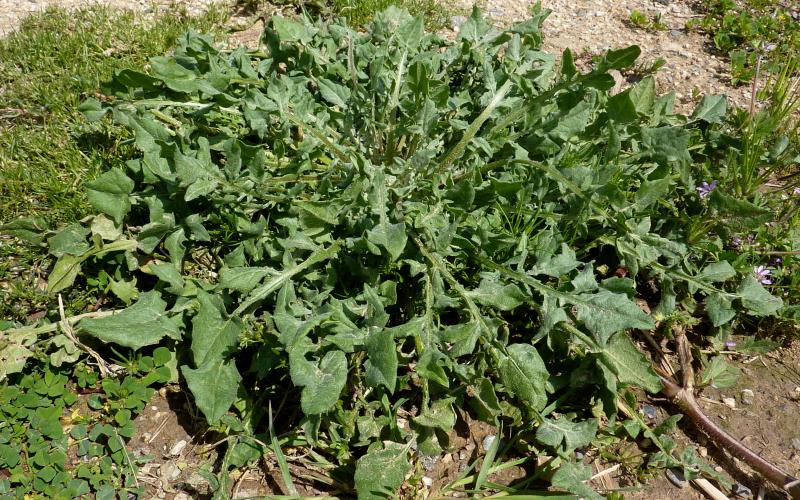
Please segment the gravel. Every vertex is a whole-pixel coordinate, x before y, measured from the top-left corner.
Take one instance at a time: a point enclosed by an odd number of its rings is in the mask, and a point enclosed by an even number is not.
[[[569,47],[585,65],[595,56],[610,48],[618,48],[636,44],[642,48],[641,65],[645,67],[662,58],[666,63],[656,76],[657,87],[660,94],[675,90],[677,99],[676,107],[680,112],[690,113],[703,94],[726,94],[732,102],[741,107],[749,106],[749,86],[734,88],[729,85],[729,62],[724,55],[713,52],[708,37],[696,31],[686,32],[685,22],[702,16],[692,10],[687,0],[579,0],[542,0],[543,7],[553,11],[544,23],[545,50],[558,53]],[[534,1],[528,0],[483,0],[479,3],[491,19],[500,24],[507,24],[525,19]],[[661,14],[661,21],[667,28],[661,31],[645,30],[631,25],[629,20],[632,9],[641,12],[652,18]],[[473,4],[473,0],[455,0],[447,4],[468,13]]]

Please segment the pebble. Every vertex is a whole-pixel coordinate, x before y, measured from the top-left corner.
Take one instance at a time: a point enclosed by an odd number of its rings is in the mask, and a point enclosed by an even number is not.
[[[173,446],[169,453],[170,456],[180,456],[183,450],[186,446],[188,441],[184,440],[180,440]]]
[[[754,402],[754,393],[752,390],[748,389],[744,389],[741,393],[741,400],[743,404],[748,405],[752,405]]]
[[[433,484],[433,480],[429,477],[427,476],[423,476],[421,480],[424,485],[428,488],[431,488]]]
[[[736,402],[735,398],[729,397],[724,397],[723,396],[722,401],[724,404],[732,409],[736,409]]]
[[[733,488],[733,492],[732,493],[735,497],[740,498],[744,498],[748,499],[753,498],[753,494],[750,488],[740,483],[736,483]]]
[[[456,15],[458,16],[452,16],[451,19],[451,25],[455,30],[460,29],[461,26],[466,22],[467,18],[464,16]]]
[[[641,410],[645,417],[651,420],[655,419],[657,416],[657,408],[651,405],[644,405]]]
[[[796,451],[800,451],[800,438],[794,438],[791,440],[791,444],[792,448],[796,450]]]
[[[482,447],[484,451],[488,451],[492,446],[496,440],[496,436],[492,435],[488,435],[483,439],[482,443]]]
[[[164,462],[160,467],[160,474],[162,478],[168,481],[173,481],[180,476],[181,472],[177,465],[172,462]]]
[[[173,498],[173,500],[190,500],[191,498],[189,495],[183,492],[178,492]]]
[[[665,474],[669,481],[679,488],[685,487],[687,483],[681,471],[676,469],[667,469]]]
[[[440,457],[437,455],[427,455],[423,456],[422,463],[423,469],[426,471],[430,471],[434,469],[439,461]]]

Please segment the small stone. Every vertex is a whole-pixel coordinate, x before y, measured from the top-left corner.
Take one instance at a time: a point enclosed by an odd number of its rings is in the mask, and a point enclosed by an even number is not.
[[[456,15],[458,16],[452,16],[451,19],[451,25],[454,29],[458,30],[467,20],[468,19],[464,16]]]
[[[654,420],[657,416],[657,408],[651,405],[644,405],[641,411],[646,418],[650,420]]]
[[[744,389],[741,393],[741,402],[746,405],[752,405],[754,402],[754,393],[752,390],[748,389]]]
[[[186,446],[188,441],[184,440],[180,440],[173,446],[169,453],[169,455],[175,457],[180,456],[183,450]]]
[[[439,461],[440,457],[437,455],[428,455],[423,456],[422,463],[424,471],[429,471],[433,470]]]
[[[497,438],[493,435],[488,435],[483,439],[482,443],[482,447],[484,451],[488,451],[492,446]]]
[[[662,5],[669,5],[671,0],[656,0],[656,2]]]
[[[189,495],[183,492],[178,492],[173,498],[173,500],[190,500],[191,498]]]
[[[732,493],[735,497],[740,498],[744,498],[748,499],[753,498],[753,494],[751,490],[746,486],[740,483],[736,483],[733,488],[733,492]]]
[[[708,453],[707,448],[702,446],[701,446],[699,447],[698,448],[698,454],[702,457],[704,458],[707,457]]]
[[[736,409],[736,402],[735,398],[727,397],[722,397],[722,402],[727,406],[732,409]]]
[[[679,488],[685,487],[687,483],[681,471],[677,469],[667,469],[665,474],[669,481]]]
[[[794,450],[799,451],[800,451],[800,438],[793,438],[791,441],[791,445]]]
[[[172,462],[164,462],[160,467],[160,474],[162,478],[168,481],[173,481],[180,476],[181,472],[177,465]]]
[[[424,484],[426,488],[431,488],[433,484],[433,479],[427,476],[423,476],[421,480],[423,484]]]

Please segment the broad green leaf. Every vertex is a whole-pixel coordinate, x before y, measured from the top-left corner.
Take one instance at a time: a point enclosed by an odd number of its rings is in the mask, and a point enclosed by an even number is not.
[[[71,286],[74,282],[80,272],[82,262],[85,260],[83,256],[76,256],[65,254],[57,260],[52,271],[48,277],[48,282],[47,289],[49,293],[57,293]]]
[[[775,313],[783,307],[783,301],[778,297],[771,295],[759,282],[753,275],[747,275],[742,281],[737,291],[742,305],[751,314],[757,316],[762,316],[771,315]]]
[[[0,233],[6,235],[10,235],[27,242],[33,245],[38,246],[43,243],[45,234],[47,230],[47,223],[43,218],[37,217],[25,217],[17,219],[6,224],[0,225]]]
[[[527,296],[517,285],[511,284],[504,285],[495,280],[489,279],[483,279],[478,288],[467,292],[467,296],[479,304],[495,308],[504,311],[511,311],[528,300]]]
[[[306,25],[293,21],[281,16],[272,16],[271,21],[272,27],[278,35],[282,42],[298,42],[305,45],[311,41],[312,33]]]
[[[79,224],[72,224],[48,239],[49,253],[57,258],[67,254],[75,256],[79,256],[85,253],[91,248],[87,240],[90,230]]]
[[[728,261],[722,261],[709,264],[700,272],[695,277],[714,283],[723,282],[735,276],[736,272],[728,262]]]
[[[381,500],[395,496],[398,488],[402,485],[406,475],[411,470],[411,462],[407,457],[408,447],[399,443],[386,442],[383,449],[370,451],[357,461],[354,479],[358,500]]]
[[[725,116],[727,112],[727,100],[725,95],[705,95],[692,114],[691,118],[704,121],[708,123],[716,123],[721,121]]]
[[[604,497],[600,495],[585,483],[591,478],[592,474],[591,468],[581,463],[568,462],[564,462],[555,472],[551,480],[552,487],[575,493],[585,500],[603,500]]]
[[[220,357],[212,357],[209,361],[203,364],[196,369],[186,366],[181,366],[181,371],[193,396],[198,408],[202,411],[209,424],[215,425],[237,399],[237,394],[241,381],[241,377],[233,361],[224,359]]]
[[[9,375],[21,372],[25,365],[28,358],[34,355],[33,351],[23,345],[15,343],[9,343],[0,348],[0,381],[5,380]]]
[[[265,277],[279,274],[274,269],[266,267],[249,267],[243,266],[241,267],[223,267],[220,271],[219,282],[216,289],[227,289],[245,293],[253,290]]]
[[[635,197],[636,204],[642,208],[646,208],[663,199],[663,198],[669,191],[669,189],[674,180],[669,178],[664,178],[650,181],[644,181],[636,192]]]
[[[343,111],[347,106],[347,102],[350,97],[350,90],[343,85],[340,85],[328,79],[323,78],[318,81],[320,92],[323,98],[331,104],[340,107]]]
[[[390,393],[393,393],[395,389],[397,378],[398,361],[395,342],[393,333],[388,329],[380,329],[382,330],[370,333],[366,341],[368,360],[365,364],[365,381],[368,386],[375,387],[382,385],[387,388]]]
[[[156,344],[165,336],[175,339],[180,339],[180,331],[174,322],[170,321],[166,313],[166,302],[162,300],[158,292],[152,291],[142,293],[139,300],[133,305],[112,316],[100,318],[85,318],[77,324],[82,331],[104,342],[113,343],[136,350],[148,345]]]
[[[244,330],[244,326],[240,318],[227,315],[221,298],[200,290],[197,295],[198,311],[192,320],[191,347],[194,362],[197,367],[213,359],[220,358],[227,358],[233,354],[238,343],[239,337]]]
[[[425,349],[423,353],[419,358],[417,363],[416,370],[420,377],[435,382],[444,387],[449,387],[449,381],[442,365],[446,363],[447,357],[432,346]]]
[[[601,346],[605,345],[611,335],[617,332],[633,328],[650,329],[654,327],[654,321],[635,304],[627,295],[615,293],[600,288],[596,293],[578,295],[573,302],[576,307],[576,316],[595,336]]]
[[[659,378],[653,371],[651,364],[635,346],[626,333],[621,332],[613,336],[601,353],[602,360],[617,376],[620,384],[634,385],[642,388],[652,393],[658,393],[661,389],[661,383]]]
[[[374,228],[367,231],[367,239],[374,244],[386,249],[393,261],[398,260],[402,254],[407,242],[407,235],[406,228],[404,223],[399,223],[395,224],[377,224]]]
[[[507,347],[507,355],[501,355],[499,368],[501,379],[506,388],[527,405],[536,410],[541,410],[547,405],[547,398],[545,388],[549,375],[542,359],[534,346],[527,344],[512,344]]]
[[[414,422],[425,427],[433,427],[438,428],[445,432],[452,431],[456,423],[456,415],[452,406],[456,398],[445,398],[434,401],[428,408],[423,409],[422,414],[414,418]]]
[[[713,326],[717,327],[727,323],[736,316],[736,312],[733,308],[732,304],[733,300],[723,293],[717,292],[712,292],[705,298],[705,309],[708,316],[711,321]]]
[[[724,356],[715,356],[701,372],[700,383],[704,385],[710,384],[719,389],[723,389],[735,386],[740,375],[740,370],[736,367],[729,364],[725,361]]]
[[[89,201],[95,209],[111,217],[117,225],[121,224],[123,219],[130,209],[131,205],[129,196],[134,187],[134,183],[121,169],[113,168],[96,179],[86,184],[87,192],[87,197]]]
[[[471,406],[476,410],[478,417],[485,421],[495,423],[495,418],[502,413],[499,400],[495,391],[493,383],[489,379],[483,378],[478,382],[476,386],[469,386],[468,393],[471,397],[469,401]]]
[[[616,69],[618,70],[630,67],[641,54],[640,46],[634,45],[626,48],[614,50],[609,50],[603,57],[598,65],[597,72],[606,72],[612,69]]]
[[[345,385],[347,377],[347,361],[343,352],[339,351],[331,351],[326,354],[319,363],[307,385],[303,388],[301,396],[301,408],[306,415],[315,415],[324,413],[333,407],[339,399],[341,392]]]
[[[573,422],[562,417],[563,418],[555,419],[546,418],[540,425],[536,433],[536,439],[541,443],[551,447],[559,452],[569,453],[578,448],[588,445],[594,438],[598,429],[598,424],[597,419],[592,418],[578,422]]]

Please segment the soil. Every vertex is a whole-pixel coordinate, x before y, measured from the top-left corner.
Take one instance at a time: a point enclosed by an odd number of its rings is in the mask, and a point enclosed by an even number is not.
[[[736,106],[749,106],[749,87],[730,87],[726,57],[714,51],[705,35],[684,30],[685,21],[699,16],[688,2],[680,0],[543,0],[543,6],[554,11],[544,24],[545,49],[558,52],[570,46],[585,61],[609,48],[637,44],[642,47],[642,64],[649,64],[661,57],[667,62],[657,77],[660,92],[675,91],[680,111],[690,111],[702,93],[725,93]],[[738,386],[722,391],[708,387],[698,396],[706,412],[721,426],[765,458],[791,474],[800,476],[800,426],[796,423],[800,408],[800,340],[764,356],[732,356],[731,362],[743,371]],[[204,498],[210,495],[209,479],[202,473],[219,464],[219,453],[226,443],[215,443],[179,388],[163,388],[136,419],[137,433],[126,446],[134,457],[152,456],[153,460],[141,467],[138,478],[150,498]],[[689,482],[680,489],[662,475],[640,479],[633,474],[640,451],[635,444],[626,444],[617,452],[632,458],[632,462],[610,463],[587,449],[584,459],[601,476],[590,483],[600,491],[619,490],[630,500],[705,499]],[[404,488],[402,498],[425,498],[434,494],[484,455],[484,439],[497,431],[461,412],[458,427],[450,434],[447,452],[428,462],[421,472],[431,479],[431,489],[421,484]],[[693,445],[742,493],[741,498],[752,498],[763,493],[762,498],[786,498],[783,494],[764,482],[744,465],[695,432],[686,421],[681,423],[673,438],[682,446]],[[272,456],[266,456],[250,469],[238,472],[233,478],[234,498],[288,493],[284,488],[278,466]],[[284,450],[299,492],[304,495],[337,494],[336,482],[292,449]],[[87,5],[95,0],[0,0],[0,36],[16,28],[27,13],[54,5],[76,8]],[[181,5],[193,12],[206,8],[212,0],[101,0],[105,4],[153,15],[170,6]],[[531,5],[529,1],[509,0],[483,0],[482,6],[499,25],[523,19]],[[228,45],[256,47],[264,23],[257,16],[234,19]],[[628,20],[633,8],[652,17],[659,14],[666,28],[660,32],[633,27]],[[498,484],[513,484],[535,470],[535,465],[509,467],[488,479]],[[656,398],[648,403],[659,408],[654,424],[677,411],[667,402]],[[472,4],[467,0],[456,0],[455,6],[467,13]],[[752,404],[744,403],[742,393],[746,389],[753,390]],[[459,15],[453,17],[453,35],[465,18]],[[737,404],[731,409],[721,398],[734,398]],[[539,466],[549,457],[538,457]]]

